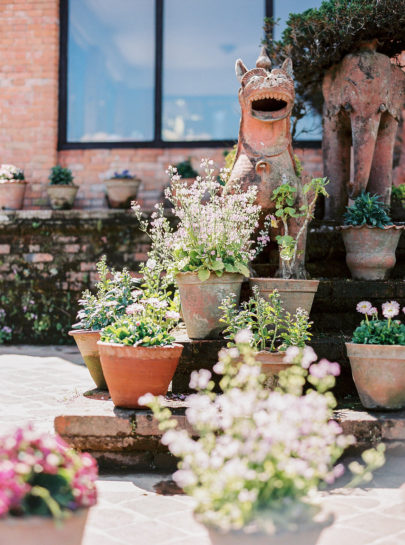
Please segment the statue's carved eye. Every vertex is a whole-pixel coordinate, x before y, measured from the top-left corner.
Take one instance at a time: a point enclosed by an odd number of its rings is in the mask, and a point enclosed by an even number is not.
[[[387,110],[387,106],[383,103],[379,106],[379,112],[385,112]]]

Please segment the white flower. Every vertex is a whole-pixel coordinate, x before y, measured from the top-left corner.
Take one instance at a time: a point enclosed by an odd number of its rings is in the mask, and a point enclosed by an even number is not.
[[[295,346],[291,346],[287,348],[283,361],[287,363],[294,363],[294,360],[298,357],[300,353],[300,349]]]
[[[398,302],[394,301],[389,301],[391,302],[387,302],[382,305],[382,312],[385,318],[389,319],[399,314],[400,308],[400,306]]]
[[[240,344],[249,344],[253,336],[251,330],[247,329],[241,329],[235,336],[235,343]]]
[[[363,314],[367,314],[370,309],[371,307],[372,309],[372,305],[370,302],[366,301],[362,301],[358,303],[356,307],[356,311]]]
[[[367,315],[371,316],[379,314],[378,313],[378,311],[376,307],[372,307],[367,311]]]
[[[152,270],[156,267],[157,263],[155,259],[151,258],[149,258],[146,263],[146,267]]]
[[[155,396],[150,393],[147,393],[142,396],[138,398],[138,404],[141,405],[146,406],[153,402],[155,400]]]
[[[206,388],[211,377],[211,372],[206,369],[202,369],[199,371],[194,371],[191,373],[189,385],[191,389],[201,390]]]
[[[315,362],[317,360],[317,356],[315,352],[312,347],[308,346],[305,346],[303,350],[301,365],[303,368],[308,369],[311,363]]]
[[[142,304],[136,303],[134,303],[126,307],[126,314],[129,315],[133,315],[141,313],[145,310]]]

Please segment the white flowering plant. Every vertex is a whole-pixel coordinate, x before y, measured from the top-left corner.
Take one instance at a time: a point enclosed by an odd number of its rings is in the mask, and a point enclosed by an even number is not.
[[[235,338],[240,330],[248,329],[251,333],[250,346],[257,350],[267,350],[271,352],[284,351],[290,346],[304,347],[311,337],[310,329],[312,322],[309,321],[309,315],[304,309],[298,308],[295,314],[291,315],[283,309],[279,292],[275,290],[269,294],[268,300],[261,297],[257,286],[253,286],[253,295],[248,301],[242,302],[239,309],[236,303],[234,294],[224,299],[220,307],[223,312],[221,320],[227,326],[224,332],[225,339],[229,339],[228,347],[235,346]]]
[[[25,181],[24,173],[23,170],[13,165],[7,164],[0,164],[0,183],[20,182],[20,183]]]
[[[333,419],[334,397],[329,391],[339,370],[338,364],[322,360],[317,364],[317,358],[312,349],[289,348],[286,356],[288,361],[300,364],[280,373],[280,384],[274,392],[264,388],[265,378],[249,344],[251,333],[245,330],[237,334],[235,347],[221,351],[214,371],[222,376],[221,382],[222,394],[214,394],[210,370],[193,371],[190,384],[198,392],[188,397],[186,416],[192,431],[176,429],[177,425],[163,399],[149,394],[141,397],[139,402],[150,407],[165,432],[161,440],[180,461],[174,479],[196,502],[196,516],[203,522],[224,531],[243,529],[247,531],[263,530],[272,534],[277,527],[294,527],[304,518],[317,512],[312,498],[319,487],[332,482],[345,471],[342,464],[334,465],[347,446],[355,442],[353,437],[343,435],[340,427]],[[371,479],[371,471],[384,463],[383,446],[362,454],[365,465],[356,462],[349,466],[355,476],[352,484]],[[306,378],[313,387],[303,391]]]
[[[257,189],[254,185],[243,191],[240,185],[227,186],[226,182],[229,176],[229,169],[220,169],[219,181],[214,174],[213,160],[203,159],[200,165],[205,174],[197,177],[191,186],[182,180],[175,167],[169,167],[168,171],[171,181],[170,187],[165,190],[165,196],[174,205],[174,213],[179,221],[177,229],[168,240],[172,261],[173,274],[191,272],[197,273],[201,281],[207,280],[212,273],[219,277],[226,273],[238,273],[249,277],[248,265],[269,241],[268,231],[270,219],[265,218],[262,230],[258,234],[256,248],[254,235],[258,231],[261,207],[255,204]]]
[[[396,301],[387,301],[382,306],[382,312],[384,319],[379,319],[378,314],[378,310],[368,301],[362,301],[357,304],[356,309],[358,312],[364,315],[364,319],[356,329],[353,334],[352,342],[359,344],[390,345],[400,345],[405,346],[405,324],[399,320],[394,318],[399,315],[401,311],[399,303]],[[405,314],[405,306],[402,310]]]

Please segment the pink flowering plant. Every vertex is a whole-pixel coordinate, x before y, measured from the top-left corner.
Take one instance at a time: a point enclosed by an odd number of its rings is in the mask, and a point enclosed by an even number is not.
[[[7,164],[0,164],[0,183],[24,182],[25,180],[24,174],[23,170],[13,165]]]
[[[67,517],[71,513],[82,508],[88,508],[96,503],[97,495],[95,482],[97,477],[97,466],[95,460],[88,454],[79,454],[72,449],[58,436],[37,433],[29,426],[25,429],[18,429],[12,434],[0,437],[0,517],[13,516],[17,517],[34,515],[54,518],[60,520]]]
[[[357,304],[356,309],[358,312],[364,315],[364,319],[356,329],[353,334],[352,342],[359,344],[390,345],[400,345],[405,346],[405,325],[398,319],[393,319],[401,313],[400,304],[396,301],[391,301],[385,302],[382,306],[382,314],[385,319],[378,318],[378,310],[368,301],[362,301]],[[405,314],[405,306],[401,311]]]
[[[197,177],[192,185],[182,180],[175,167],[169,167],[168,171],[171,181],[171,186],[165,190],[165,196],[174,205],[174,213],[178,220],[177,230],[172,231],[168,226],[168,221],[163,218],[163,209],[158,207],[156,220],[165,226],[162,230],[164,245],[167,251],[160,254],[169,258],[168,269],[174,274],[190,272],[197,273],[201,281],[207,280],[212,273],[220,277],[226,272],[242,274],[249,277],[248,264],[269,241],[268,234],[269,220],[265,220],[263,230],[259,233],[257,245],[254,250],[254,235],[259,227],[260,207],[255,204],[257,189],[254,185],[244,192],[237,183],[231,189],[225,184],[230,172],[221,168],[220,176],[221,182],[217,180],[212,160],[203,159],[201,165],[206,175]],[[135,207],[135,213],[140,213],[139,207]]]
[[[287,351],[287,360],[298,364],[280,373],[280,383],[275,391],[265,390],[265,378],[250,346],[251,331],[241,330],[235,338],[235,347],[221,351],[214,371],[221,376],[222,394],[215,394],[210,371],[204,369],[192,373],[190,386],[198,392],[188,397],[187,420],[191,429],[176,430],[177,422],[172,417],[162,398],[147,394],[140,399],[141,404],[150,406],[165,432],[162,441],[180,461],[174,480],[196,500],[196,515],[202,522],[225,531],[243,529],[250,532],[260,530],[272,533],[278,527],[294,528],[302,520],[316,512],[313,495],[320,487],[331,483],[344,472],[343,465],[334,465],[347,446],[355,442],[353,437],[343,435],[341,427],[332,419],[335,400],[329,390],[339,372],[338,364],[322,360],[317,364],[317,357],[311,348],[290,347]],[[355,476],[351,484],[371,479],[371,471],[384,463],[383,446],[363,454],[364,465],[357,462],[349,466]],[[312,386],[304,391],[306,378]]]

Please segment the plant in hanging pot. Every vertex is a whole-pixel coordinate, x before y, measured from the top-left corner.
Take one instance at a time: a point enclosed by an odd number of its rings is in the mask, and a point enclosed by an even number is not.
[[[3,164],[0,167],[0,209],[7,210],[20,210],[23,206],[24,197],[27,183],[25,179],[23,170],[18,168],[13,165]]]
[[[107,198],[110,208],[128,208],[133,200],[136,198],[141,181],[141,180],[131,173],[126,169],[121,172],[115,172],[113,176],[106,180],[105,184],[107,192]]]
[[[287,177],[283,176],[282,184],[273,191],[272,200],[275,205],[275,214],[272,218],[271,224],[273,228],[278,228],[281,223],[281,233],[275,237],[279,247],[280,261],[280,268],[277,274],[280,278],[250,278],[251,287],[257,286],[261,295],[268,298],[275,288],[280,294],[282,305],[288,313],[294,314],[299,306],[309,313],[320,281],[305,279],[306,272],[304,268],[307,232],[310,221],[314,218],[315,207],[319,195],[328,196],[325,188],[328,183],[327,178],[315,178],[303,184],[302,191],[303,205],[298,206],[296,197],[297,189],[288,182]],[[289,218],[296,218],[294,233],[290,227]]]
[[[79,188],[73,182],[73,176],[72,171],[68,168],[57,165],[51,169],[51,172],[49,178],[50,183],[47,187],[47,192],[52,209],[57,210],[70,210],[73,206],[76,195]]]
[[[97,387],[101,389],[107,389],[101,365],[97,342],[100,338],[100,330],[108,325],[112,324],[126,313],[126,308],[143,297],[143,292],[140,288],[141,279],[132,277],[129,271],[125,267],[121,273],[107,267],[105,255],[97,264],[97,270],[99,277],[99,281],[96,286],[96,294],[92,294],[88,289],[84,291],[78,304],[83,308],[77,313],[78,322],[73,325],[69,335],[73,336],[76,342],[85,363]]]
[[[235,346],[235,340],[240,330],[247,330],[251,333],[249,345],[256,350],[255,359],[261,363],[261,369],[267,378],[266,385],[270,387],[276,385],[276,378],[281,370],[287,369],[293,363],[285,361],[285,352],[289,346],[304,348],[311,337],[310,329],[311,325],[308,314],[305,310],[298,308],[294,315],[285,312],[281,304],[279,293],[275,290],[270,294],[267,300],[260,296],[258,288],[253,286],[253,295],[248,301],[242,302],[239,310],[233,299],[229,297],[223,300],[221,307],[223,314],[221,321],[225,323],[227,327],[224,331],[225,338],[230,340],[228,347]]]
[[[97,497],[95,482],[97,475],[97,466],[95,461],[90,455],[77,453],[66,444],[60,437],[37,433],[31,428],[18,429],[12,434],[0,437],[0,545],[54,545],[59,542],[68,545],[77,545],[81,544],[89,508],[96,503]]]
[[[221,314],[219,307],[223,299],[231,293],[235,294],[235,302],[239,301],[241,287],[244,276],[249,276],[248,264],[268,241],[267,235],[262,232],[260,242],[254,251],[254,233],[257,228],[261,209],[255,202],[257,190],[256,186],[251,186],[245,193],[237,183],[232,188],[220,184],[214,175],[213,161],[203,160],[201,165],[205,172],[205,177],[198,177],[190,187],[182,181],[175,168],[168,167],[172,186],[165,191],[167,199],[174,205],[174,213],[178,220],[177,230],[172,231],[168,225],[165,231],[165,237],[167,252],[171,261],[170,269],[174,276],[179,289],[182,311],[188,336],[193,339],[217,338],[224,327],[220,322]],[[223,168],[220,174],[225,183],[230,172]],[[140,207],[135,207],[136,214],[140,215]],[[160,222],[164,220],[160,207]]]
[[[395,252],[404,226],[394,225],[387,212],[387,207],[383,204],[379,195],[373,195],[363,191],[347,209],[344,217],[345,225],[340,227],[346,250],[346,262],[354,279],[378,280],[387,278],[396,261]]]
[[[161,440],[179,460],[179,470],[173,475],[176,483],[195,499],[195,517],[207,526],[212,544],[226,544],[311,543],[305,539],[311,537],[315,543],[323,524],[309,524],[313,517],[326,521],[315,502],[317,489],[332,482],[345,470],[341,464],[334,465],[345,449],[355,438],[343,435],[340,427],[333,419],[332,410],[336,403],[329,389],[334,386],[334,377],[339,371],[338,364],[322,360],[317,364],[312,357],[304,363],[304,351],[294,347],[288,349],[297,364],[282,373],[282,385],[275,391],[265,390],[264,378],[249,342],[249,332],[241,330],[236,337],[236,347],[220,352],[220,360],[213,370],[223,377],[220,382],[223,393],[215,394],[210,372],[205,369],[192,374],[191,382],[197,393],[189,396],[186,417],[189,425],[186,429],[176,430],[177,423],[171,416],[163,400],[150,395],[144,396],[140,401],[151,408],[165,433]],[[368,468],[357,463],[350,466],[355,475],[354,485],[363,478],[371,479],[370,470],[381,466],[384,462],[383,447],[363,454]],[[313,387],[304,393],[304,385],[306,377]]]
[[[346,344],[347,353],[350,360],[353,378],[361,401],[365,408],[396,409],[405,408],[405,324],[396,318],[400,313],[400,306],[398,302],[394,301],[387,302],[382,305],[382,312],[384,319],[379,319],[377,308],[367,301],[360,301],[357,306],[357,311],[364,315],[364,319],[354,332],[352,341]],[[401,310],[405,313],[405,307]]]

